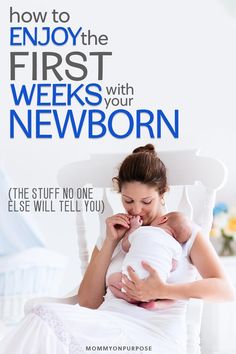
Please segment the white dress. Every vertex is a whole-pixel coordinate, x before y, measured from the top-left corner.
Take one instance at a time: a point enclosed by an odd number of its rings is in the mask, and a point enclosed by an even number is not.
[[[185,354],[186,350],[185,323],[185,313],[187,301],[177,301],[170,309],[150,311],[116,298],[108,291],[100,308],[96,310],[84,308],[77,305],[70,305],[54,303],[38,305],[31,309],[19,325],[5,338],[0,343],[0,354],[69,354],[120,353],[131,354],[129,353]],[[191,238],[183,246],[183,252],[177,268],[171,275],[168,281],[173,283],[193,281],[196,276],[196,269],[189,261],[189,253],[195,238],[198,229],[194,228]],[[107,273],[107,277],[114,272],[120,271],[123,259],[125,254],[119,243],[113,254],[112,260]],[[100,237],[97,243],[97,248],[101,247],[103,241]]]
[[[128,276],[127,267],[130,266],[134,269],[137,274],[141,279],[145,279],[149,274],[140,264],[144,260],[157,270],[160,277],[165,282],[171,271],[173,258],[177,261],[180,259],[182,251],[180,243],[172,236],[160,227],[152,226],[143,226],[140,227],[130,234],[128,238],[131,245],[123,261],[122,268],[122,273]]]

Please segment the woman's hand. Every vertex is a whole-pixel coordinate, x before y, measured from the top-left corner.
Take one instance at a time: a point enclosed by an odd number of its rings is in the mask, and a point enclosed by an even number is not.
[[[118,242],[122,239],[126,232],[130,227],[130,219],[132,216],[125,214],[119,213],[121,214],[116,214],[106,219],[106,236],[109,240]]]
[[[131,280],[130,281],[126,275],[122,275],[122,281],[123,285],[122,286],[126,292],[126,295],[133,300],[144,302],[148,302],[157,299],[164,299],[168,298],[167,295],[167,284],[162,281],[155,269],[145,262],[142,263],[143,268],[148,271],[150,275],[144,280],[140,279],[132,268],[128,266],[128,273]]]

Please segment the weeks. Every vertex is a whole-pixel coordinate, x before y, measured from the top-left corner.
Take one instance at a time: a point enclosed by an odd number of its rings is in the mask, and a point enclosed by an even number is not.
[[[33,84],[30,86],[22,85],[18,88],[16,84],[10,84],[13,99],[16,106],[20,105],[22,103],[27,104],[25,105],[37,104],[37,106],[70,106],[73,102],[83,106],[86,104],[93,106],[100,105],[104,98],[105,109],[111,106],[131,106],[134,97],[123,97],[125,96],[134,95],[134,87],[128,84],[119,84],[105,87],[106,97],[102,91],[102,86],[95,83],[91,83],[86,85],[82,84],[76,86],[69,84],[52,84],[46,83],[44,84]]]

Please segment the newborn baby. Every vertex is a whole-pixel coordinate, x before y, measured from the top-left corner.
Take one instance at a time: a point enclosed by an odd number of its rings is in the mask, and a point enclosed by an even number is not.
[[[142,221],[139,215],[132,217],[130,221],[131,227],[126,233],[122,240],[121,245],[123,249],[127,253],[123,261],[122,268],[122,272],[113,273],[108,278],[108,285],[112,293],[117,297],[130,302],[130,300],[119,286],[122,280],[122,274],[129,276],[127,270],[128,265],[132,267],[141,279],[145,279],[149,274],[142,266],[140,262],[145,261],[155,268],[163,281],[166,281],[169,274],[176,268],[178,260],[181,256],[182,250],[181,244],[188,240],[192,232],[192,225],[190,220],[183,214],[179,212],[171,212],[165,215],[154,219],[150,226],[142,226]],[[160,300],[154,304],[151,301],[149,307],[146,303],[143,307],[153,309],[153,308],[158,309],[169,307],[173,302],[173,300]]]

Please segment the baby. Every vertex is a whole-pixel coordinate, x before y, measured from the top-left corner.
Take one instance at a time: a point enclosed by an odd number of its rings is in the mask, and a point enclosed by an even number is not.
[[[142,280],[144,279],[150,274],[142,267],[141,262],[145,260],[149,264],[158,271],[158,273],[162,280],[166,281],[167,278],[171,271],[175,270],[182,251],[181,244],[188,240],[192,232],[192,225],[190,220],[183,214],[179,212],[171,212],[165,215],[154,219],[150,226],[142,226],[141,228],[142,222],[140,216],[132,217],[130,221],[131,227],[126,233],[122,240],[121,245],[123,249],[127,253],[123,261],[122,268],[122,272],[113,273],[108,278],[108,285],[112,293],[117,297],[130,302],[123,289],[120,289],[119,284],[122,280],[122,274],[129,276],[127,270],[127,266],[131,266]],[[160,300],[153,305],[153,301],[151,302],[149,307],[146,303],[143,307],[151,309],[159,309],[169,307],[173,300]]]

